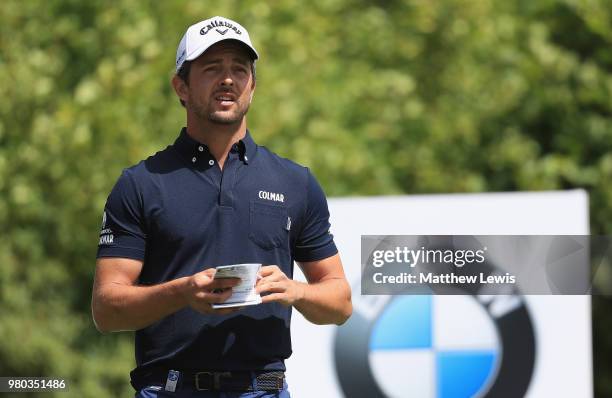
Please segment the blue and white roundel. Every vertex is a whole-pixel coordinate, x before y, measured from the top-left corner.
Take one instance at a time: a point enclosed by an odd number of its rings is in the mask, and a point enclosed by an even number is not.
[[[495,325],[483,307],[471,296],[436,296],[432,295],[422,296],[413,295],[395,298],[384,310],[372,328],[369,344],[369,355],[370,367],[377,383],[385,394],[390,397],[453,398],[476,397],[485,394],[489,386],[495,379],[501,357],[500,340]]]

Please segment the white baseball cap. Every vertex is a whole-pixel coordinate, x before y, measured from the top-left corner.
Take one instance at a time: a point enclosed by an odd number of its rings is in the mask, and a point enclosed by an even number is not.
[[[216,16],[197,23],[189,27],[179,43],[176,56],[176,71],[178,72],[185,61],[191,61],[198,57],[214,44],[224,40],[236,40],[243,43],[251,50],[254,61],[259,58],[258,54],[252,44],[248,33],[246,29],[235,21],[220,16]]]

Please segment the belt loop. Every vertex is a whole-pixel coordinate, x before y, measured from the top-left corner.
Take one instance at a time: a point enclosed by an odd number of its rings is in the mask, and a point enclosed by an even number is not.
[[[213,372],[213,389],[218,391],[219,389],[220,391],[220,380],[221,374],[218,372]]]
[[[213,377],[214,389],[219,391],[220,389],[221,391],[221,383],[220,381],[221,377],[231,377],[233,373],[229,372],[213,372]]]

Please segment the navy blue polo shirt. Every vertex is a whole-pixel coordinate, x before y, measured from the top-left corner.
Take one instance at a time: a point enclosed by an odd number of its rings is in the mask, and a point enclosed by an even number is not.
[[[174,144],[132,167],[125,169],[111,192],[105,207],[97,257],[118,257],[142,260],[143,266],[139,279],[139,285],[153,285],[190,275],[211,267],[241,263],[277,264],[288,277],[293,277],[293,260],[303,262],[323,259],[338,253],[331,234],[326,198],[320,186],[307,168],[280,157],[254,142],[248,131],[243,139],[233,145],[222,171],[206,146],[192,139],[184,127]],[[290,326],[291,309],[275,302],[248,307],[232,315],[206,315],[186,307],[135,333],[135,351],[137,366],[131,373],[133,384],[137,385],[155,370],[180,369],[241,370],[284,370],[284,360],[291,355]]]

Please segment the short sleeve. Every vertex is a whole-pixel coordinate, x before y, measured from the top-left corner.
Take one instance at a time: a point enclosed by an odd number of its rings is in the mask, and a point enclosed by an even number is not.
[[[106,202],[103,215],[97,257],[117,257],[143,260],[145,255],[145,249],[146,235],[144,225],[141,195],[129,173],[124,171],[113,188]]]
[[[306,198],[306,205],[303,219],[301,229],[294,248],[294,256],[295,260],[300,262],[317,261],[332,256],[338,252],[333,239],[333,236],[330,231],[329,212],[326,198],[322,189],[308,169],[308,174]]]

